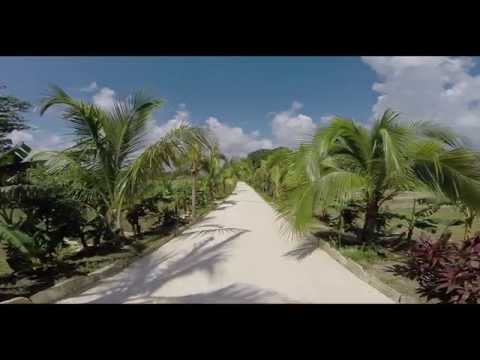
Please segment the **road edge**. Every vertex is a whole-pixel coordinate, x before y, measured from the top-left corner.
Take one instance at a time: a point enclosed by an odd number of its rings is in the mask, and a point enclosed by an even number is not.
[[[17,297],[1,302],[0,305],[5,304],[52,304],[70,297],[78,295],[96,286],[102,280],[116,275],[140,259],[154,252],[173,239],[200,222],[209,214],[216,209],[232,195],[232,193],[224,198],[213,204],[212,208],[206,211],[202,214],[194,221],[188,224],[175,229],[173,233],[158,239],[163,241],[148,247],[136,255],[126,259],[118,260],[86,275],[75,276],[58,283],[51,287],[36,293],[29,297]]]
[[[332,258],[348,270],[358,278],[371,286],[395,302],[401,304],[422,304],[418,300],[410,296],[401,293],[385,283],[377,277],[373,275],[366,270],[358,263],[344,256],[336,249],[331,246],[328,242],[312,235],[306,237],[306,239],[317,241],[319,244],[319,248],[323,250]]]
[[[326,241],[311,234],[303,237],[303,241],[313,242],[311,241],[318,242],[319,246],[318,248],[323,250],[332,258],[358,278],[398,304],[423,304],[416,299],[410,296],[401,293],[385,283],[377,277],[373,275],[366,270],[358,263],[342,255],[338,250],[333,247]],[[278,214],[278,212],[267,197],[257,191],[254,187],[247,183],[247,185],[253,189],[273,210],[274,212]]]

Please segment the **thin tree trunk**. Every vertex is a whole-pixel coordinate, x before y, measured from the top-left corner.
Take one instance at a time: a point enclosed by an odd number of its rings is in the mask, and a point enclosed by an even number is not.
[[[124,238],[125,236],[124,230],[123,228],[121,219],[122,215],[122,209],[123,201],[121,198],[118,202],[115,217],[115,233],[120,237]]]
[[[84,248],[88,248],[88,245],[86,241],[85,236],[83,232],[81,232],[80,235],[80,240],[83,247]]]
[[[415,218],[416,206],[416,200],[414,199],[413,201],[412,214],[410,222],[406,240],[408,241],[406,242],[410,242],[412,238],[415,225],[416,217]]]
[[[195,168],[192,172],[192,210],[191,208],[192,219],[195,219],[196,213],[196,172]]]
[[[94,236],[93,241],[93,245],[94,247],[98,247],[100,244],[100,234],[99,236],[98,234]]]
[[[464,240],[466,240],[471,236],[471,232],[473,224],[476,214],[469,209],[467,209],[466,212],[465,223]]]
[[[378,214],[379,208],[378,201],[376,197],[375,197],[369,201],[367,207],[366,211],[364,224],[363,229],[361,235],[361,242],[365,244],[366,243],[374,240]]]

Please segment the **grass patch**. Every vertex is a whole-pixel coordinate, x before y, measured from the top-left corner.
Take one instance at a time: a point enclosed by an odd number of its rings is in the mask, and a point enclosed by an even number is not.
[[[174,231],[173,227],[170,231],[160,234],[151,234],[135,240],[130,244],[119,249],[109,249],[108,244],[104,244],[98,248],[88,248],[76,253],[69,253],[68,249],[63,250],[65,254],[60,263],[30,275],[23,275],[19,277],[10,275],[9,272],[0,273],[0,302],[18,296],[22,296],[29,297],[35,293],[50,287],[57,283],[76,275],[86,275],[113,263],[118,260],[126,260],[139,256],[147,249],[153,247],[157,248],[168,242],[170,238],[169,235]],[[0,259],[4,261],[5,257],[3,253]]]
[[[439,235],[445,228],[448,223],[455,219],[463,219],[464,215],[455,206],[444,206],[431,216],[433,220],[438,222],[438,228],[435,234],[415,229],[414,236],[418,238],[422,233],[428,236],[438,237]],[[413,204],[413,199],[422,195],[428,195],[420,193],[408,192],[399,195],[385,204],[389,211],[396,212],[405,215],[410,215]],[[464,231],[464,225],[450,226],[449,229],[452,233],[452,238],[451,240],[458,243],[463,241]],[[473,222],[472,233],[480,232],[480,218],[478,218]],[[391,224],[392,229],[402,222],[404,226],[401,230],[405,230],[405,222],[399,221],[392,221]],[[416,204],[417,211],[421,209],[423,205]]]
[[[425,303],[426,301],[420,298],[416,292],[417,286],[417,282],[402,276],[397,276],[386,270],[391,266],[399,263],[402,258],[401,255],[387,251],[381,255],[374,249],[370,247],[352,246],[346,246],[339,250],[342,255],[349,258],[362,266],[364,270],[395,290],[404,295],[406,295],[417,300],[418,302]]]
[[[0,301],[4,301],[17,296],[29,297],[35,293],[50,287],[59,282],[76,275],[86,275],[113,263],[118,260],[126,260],[140,256],[150,249],[155,249],[161,247],[171,239],[170,235],[176,231],[176,227],[172,226],[144,232],[142,235],[121,248],[111,248],[108,243],[104,243],[98,248],[92,247],[78,251],[78,245],[73,238],[71,245],[61,250],[60,255],[61,261],[58,265],[39,271],[34,274],[15,277],[11,275],[11,270],[6,262],[6,254],[0,245]],[[209,203],[208,205],[197,208],[197,218],[192,220],[186,225],[192,225],[202,219],[208,213],[216,207],[216,203]],[[157,219],[153,217],[146,220],[143,229],[149,229]],[[215,200],[221,201],[231,194]],[[125,224],[126,232],[130,228],[129,224]]]
[[[349,246],[347,247],[343,247],[339,250],[341,254],[352,259],[354,261],[364,264],[373,264],[378,263],[383,261],[384,259],[375,249],[368,247],[364,248],[360,246]]]

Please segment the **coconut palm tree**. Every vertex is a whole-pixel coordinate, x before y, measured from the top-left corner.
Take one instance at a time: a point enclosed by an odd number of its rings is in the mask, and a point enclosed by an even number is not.
[[[221,175],[225,170],[228,165],[226,161],[226,157],[220,151],[218,144],[212,141],[212,145],[208,152],[207,156],[204,157],[202,164],[203,169],[206,173],[206,185],[208,193],[210,200],[213,200],[216,192],[217,192],[222,178]]]
[[[219,174],[217,178],[219,188],[221,193],[225,195],[232,191],[237,182],[237,178],[234,167],[235,162],[231,159],[226,159]]]
[[[197,183],[198,177],[202,168],[202,162],[203,164],[205,153],[204,155],[205,147],[200,143],[196,143],[188,147],[185,158],[185,162],[187,163],[191,177],[191,187],[192,191],[191,200],[191,216],[194,220],[196,216],[197,190]]]
[[[365,203],[365,216],[360,238],[362,242],[374,240],[378,217],[381,206],[400,192],[409,190],[426,189],[454,201],[459,201],[474,209],[480,208],[480,165],[478,153],[464,146],[460,138],[448,129],[437,126],[429,122],[414,122],[406,123],[399,121],[398,113],[388,110],[375,121],[372,127],[368,128],[348,119],[335,117],[329,125],[318,129],[311,141],[301,146],[289,159],[289,173],[286,180],[288,188],[279,207],[281,213],[291,220],[294,229],[301,232],[307,231],[315,222],[315,214],[318,209],[355,199]]]
[[[265,161],[265,164],[264,164],[269,184],[273,198],[276,199],[280,197],[280,190],[284,180],[287,174],[288,168],[287,164],[285,160],[291,152],[288,148],[280,148],[271,153]]]
[[[63,106],[63,117],[71,127],[75,145],[63,151],[37,153],[34,158],[44,160],[50,174],[66,174],[65,181],[70,182],[72,193],[75,197],[83,200],[98,212],[104,221],[108,232],[114,236],[122,233],[121,216],[127,199],[136,195],[147,182],[171,170],[190,148],[204,141],[202,133],[196,128],[184,124],[171,130],[156,142],[146,147],[145,136],[152,112],[163,105],[163,101],[150,98],[141,93],[129,97],[124,101],[116,102],[111,110],[102,109],[96,105],[72,98],[61,88],[53,86],[51,95],[45,98],[41,104],[40,111],[42,115],[52,106]]]
[[[270,188],[270,176],[269,172],[267,168],[267,162],[265,159],[261,159],[263,160],[260,160],[260,166],[256,169],[255,170],[252,177],[254,185],[259,188],[262,192],[269,192]]]
[[[248,159],[243,159],[239,160],[235,160],[231,163],[235,176],[240,179],[247,182],[250,182],[254,180],[254,175],[255,169],[252,164]]]

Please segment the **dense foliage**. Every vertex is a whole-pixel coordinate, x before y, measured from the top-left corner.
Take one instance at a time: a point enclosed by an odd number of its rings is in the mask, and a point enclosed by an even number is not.
[[[455,203],[459,202],[471,209],[480,208],[480,158],[477,152],[463,145],[460,138],[448,129],[439,127],[427,122],[415,122],[407,123],[399,121],[397,113],[386,111],[369,129],[348,119],[335,118],[326,126],[319,129],[309,143],[304,144],[289,157],[289,166],[283,186],[284,190],[279,205],[279,210],[291,223],[296,231],[303,232],[307,231],[316,225],[318,213],[333,206],[340,209],[351,201],[359,202],[364,208],[364,220],[358,235],[359,241],[363,243],[376,241],[379,234],[382,206],[402,192],[418,190],[431,193]]]
[[[480,236],[476,236],[467,240],[461,245],[446,241],[447,237],[434,242],[428,238],[420,239],[408,252],[405,262],[401,265],[396,265],[392,269],[396,274],[406,276],[417,281],[419,285],[418,293],[429,300],[435,299],[447,303],[461,303],[476,304],[480,303]]]
[[[109,111],[73,98],[60,88],[52,86],[52,94],[42,101],[40,108],[42,114],[54,105],[63,109],[63,119],[71,127],[74,137],[74,145],[61,151],[34,152],[25,144],[4,149],[0,153],[0,244],[5,246],[9,267],[17,273],[55,265],[68,241],[73,239],[82,244],[83,248],[120,248],[147,231],[162,231],[195,218],[195,208],[203,208],[232,191],[237,179],[230,163],[221,153],[214,137],[203,129],[183,124],[171,130],[153,144],[144,141],[152,111],[162,105],[162,101],[149,98],[140,93],[118,102]],[[27,110],[27,104],[12,97],[4,97],[2,107],[5,133],[26,128],[20,113]],[[126,224],[130,224],[133,234],[125,231]]]
[[[388,110],[368,127],[348,119],[336,117],[312,134],[312,139],[295,149],[280,148],[256,150],[243,159],[228,159],[221,153],[218,140],[204,128],[183,124],[167,132],[153,143],[146,135],[154,111],[163,105],[163,101],[138,93],[114,104],[110,110],[73,98],[59,87],[52,87],[51,95],[42,101],[39,108],[42,115],[54,106],[63,110],[62,117],[73,133],[73,145],[61,151],[33,152],[27,144],[13,144],[8,138],[12,131],[28,129],[24,116],[32,105],[11,95],[0,96],[0,245],[5,249],[9,266],[17,274],[52,267],[61,262],[62,252],[72,240],[83,245],[78,256],[103,249],[113,251],[129,246],[149,232],[159,233],[196,219],[200,209],[205,209],[234,190],[238,178],[245,181],[272,200],[294,231],[302,234],[326,226],[332,230],[339,243],[346,232],[359,247],[407,249],[404,263],[393,268],[394,273],[418,280],[420,294],[430,300],[454,303],[478,303],[480,298],[480,236],[470,237],[480,206],[480,154],[467,146],[452,130],[426,122],[400,122],[398,114]],[[410,194],[408,212],[398,213],[387,205],[401,194]],[[433,216],[444,207],[456,208],[458,216],[452,216],[443,229]],[[464,225],[463,244],[448,242],[448,227]],[[428,238],[416,239],[415,230],[440,234],[440,240],[434,242]]]
[[[420,295],[443,302],[478,303],[480,267],[478,260],[479,237],[469,238],[480,207],[480,154],[468,146],[452,130],[424,121],[411,122],[399,120],[399,114],[388,110],[368,128],[351,120],[337,117],[317,130],[310,141],[302,144],[295,150],[284,149],[260,150],[248,155],[244,161],[240,177],[271,198],[279,211],[290,223],[295,233],[312,232],[333,241],[339,247],[352,245],[385,256],[385,252],[406,252],[406,263],[395,268],[396,272],[418,281]],[[445,241],[450,227],[464,225],[464,243],[460,245]],[[388,206],[401,195],[408,207],[401,212]],[[450,217],[440,222],[435,215],[445,208],[455,209]],[[418,240],[418,234],[439,234],[442,241]]]
[[[6,136],[14,130],[22,130],[29,129],[22,114],[26,112],[31,108],[31,104],[27,102],[10,95],[0,95],[0,153],[6,151],[12,147],[12,141]],[[4,86],[0,86],[0,91],[6,87]]]

